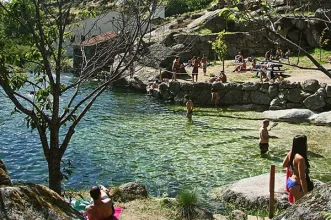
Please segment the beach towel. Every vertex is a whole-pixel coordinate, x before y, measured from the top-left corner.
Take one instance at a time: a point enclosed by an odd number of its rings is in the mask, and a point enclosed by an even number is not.
[[[115,207],[114,209],[115,211],[113,216],[111,217],[113,218],[108,218],[104,220],[119,220],[119,217],[122,211],[122,208],[120,207]],[[84,213],[83,215],[85,220],[89,220],[89,219],[85,212]]]
[[[294,203],[294,198],[292,194],[290,193],[286,183],[288,178],[290,177],[291,173],[290,169],[288,168],[290,167],[287,167],[286,174],[286,180],[285,182],[286,190],[288,193],[288,200],[290,203]]]

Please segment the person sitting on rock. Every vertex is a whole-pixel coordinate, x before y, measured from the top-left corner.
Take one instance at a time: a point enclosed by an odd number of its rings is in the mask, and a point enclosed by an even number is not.
[[[114,212],[114,209],[112,199],[106,194],[110,191],[103,186],[101,185],[99,186],[93,186],[90,191],[90,195],[93,199],[93,204],[86,207],[86,213],[88,217],[89,220],[111,220],[113,216]]]
[[[219,76],[217,80],[218,81],[223,82],[221,83],[226,83],[227,81],[227,77],[225,73],[223,72],[225,71],[221,71]]]
[[[212,83],[219,82],[226,83],[227,81],[227,77],[223,71],[221,71],[219,76],[217,76],[210,78],[209,82]]]

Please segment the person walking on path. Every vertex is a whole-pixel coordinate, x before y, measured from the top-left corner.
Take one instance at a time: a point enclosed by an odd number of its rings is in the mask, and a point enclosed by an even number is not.
[[[192,120],[193,110],[193,103],[189,96],[187,95],[184,96],[184,97],[186,101],[186,117],[190,120]]]
[[[206,76],[206,72],[208,61],[207,57],[206,57],[204,53],[203,56],[201,60],[201,62],[203,70],[204,76]]]
[[[199,60],[195,55],[192,60],[192,64],[193,68],[192,73],[192,82],[196,82],[198,81],[198,70],[201,65]],[[195,78],[195,81],[194,80]]]

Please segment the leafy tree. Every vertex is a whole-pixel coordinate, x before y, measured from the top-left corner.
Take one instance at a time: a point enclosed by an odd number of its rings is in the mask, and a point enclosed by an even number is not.
[[[299,52],[301,52],[313,63],[315,67],[305,67],[294,64],[290,64],[284,63],[286,65],[290,65],[302,69],[306,69],[317,70],[321,71],[329,77],[331,78],[331,73],[308,52],[304,48],[297,44],[287,37],[286,32],[283,28],[279,21],[283,18],[291,14],[293,18],[304,21],[321,21],[329,31],[331,27],[331,16],[324,12],[324,18],[321,18],[313,16],[306,16],[306,5],[300,3],[298,10],[294,10],[291,12],[286,11],[284,14],[277,13],[276,8],[268,3],[267,1],[262,1],[259,9],[255,10],[251,10],[240,3],[240,9],[237,0],[230,0],[233,7],[231,8],[224,9],[227,13],[231,12],[240,22],[244,22],[251,25],[254,25],[254,31],[258,33],[267,33],[268,39],[270,40],[275,39],[274,42],[281,41],[291,46],[292,47],[297,48]]]
[[[86,57],[82,52],[83,60],[79,76],[76,81],[70,84],[64,84],[61,78],[65,56],[65,48],[72,37],[71,29],[76,25],[72,23],[73,19],[71,12],[73,1],[63,0],[54,1],[50,0],[14,0],[10,2],[0,1],[0,85],[6,95],[15,106],[14,111],[25,115],[27,126],[38,131],[43,151],[48,164],[49,176],[49,187],[58,193],[61,193],[61,182],[63,178],[61,171],[61,160],[68,147],[77,125],[86,114],[100,94],[107,89],[111,82],[123,75],[131,64],[140,58],[143,39],[148,29],[153,14],[158,4],[157,0],[130,0],[126,1],[125,8],[117,19],[110,21],[118,29],[113,40],[108,41],[90,57]],[[78,95],[81,90],[81,85],[105,67],[110,61],[114,59],[112,71],[93,91],[83,97]],[[29,75],[23,72],[16,65],[31,64],[35,67]],[[33,88],[34,93],[32,98],[25,95],[23,89],[27,87]],[[77,40],[83,52],[85,48],[81,41]],[[65,104],[63,100],[68,100]]]
[[[223,69],[223,73],[224,71],[224,61],[226,57],[227,53],[227,46],[225,42],[224,37],[225,31],[221,32],[219,32],[218,36],[214,42],[212,42],[212,48],[216,53],[218,56],[222,61]]]

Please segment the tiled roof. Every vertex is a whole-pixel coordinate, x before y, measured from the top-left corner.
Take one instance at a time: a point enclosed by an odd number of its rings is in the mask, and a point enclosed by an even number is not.
[[[85,46],[91,46],[96,44],[101,43],[108,40],[113,38],[117,36],[118,34],[115,32],[108,32],[104,33],[100,35],[98,35],[87,40],[81,42],[80,45]]]

